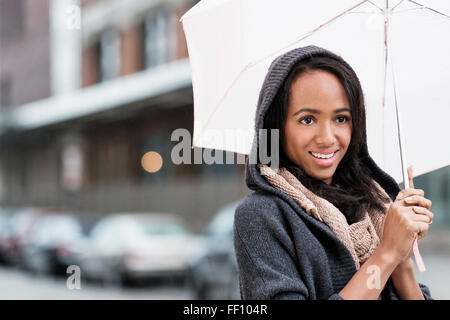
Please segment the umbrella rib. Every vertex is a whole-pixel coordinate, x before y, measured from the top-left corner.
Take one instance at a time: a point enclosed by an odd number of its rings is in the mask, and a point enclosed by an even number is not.
[[[229,92],[245,71],[249,69],[253,66],[273,55],[294,44],[304,40],[325,26],[329,24],[339,18],[345,15],[350,11],[358,7],[367,2],[372,2],[369,0],[363,0],[332,18],[317,27],[305,35],[303,37],[292,42],[278,50],[267,55],[255,61],[249,63],[244,67],[226,90],[219,101],[214,108],[214,109],[209,116],[199,134],[199,137],[201,137],[204,130],[207,126]]]
[[[267,55],[264,57],[257,60],[253,62],[249,63],[248,67],[250,67],[269,57],[286,48],[307,38],[316,32],[337,19],[349,13],[354,9],[358,7],[367,2],[370,2],[370,0],[364,0],[349,8],[332,18],[317,27],[306,34],[302,37],[290,43],[277,51]]]
[[[394,12],[397,14],[411,11],[418,10],[423,10],[425,9],[421,7],[417,7],[415,8],[411,8],[403,10],[398,11]]]
[[[385,127],[385,119],[386,97],[386,93],[388,66],[388,21],[385,17],[384,22],[384,42],[383,40],[384,48],[384,65],[383,72],[384,80],[382,100],[382,162],[383,168],[385,165],[384,145],[385,141],[384,129]]]
[[[374,14],[377,12],[363,11],[353,11],[351,12],[347,13],[349,14]]]
[[[448,18],[446,19],[450,19],[450,16],[446,14],[432,8],[426,6],[422,4],[412,0],[407,0],[410,2],[417,5],[423,7],[421,8],[426,9],[436,14],[438,14],[442,16]]]
[[[369,0],[366,2],[368,2],[377,8],[382,12],[383,12],[383,9],[371,1]]]
[[[393,12],[395,9],[396,8],[404,2],[406,0],[401,0],[398,4],[397,2],[397,6],[396,4],[392,9]]]

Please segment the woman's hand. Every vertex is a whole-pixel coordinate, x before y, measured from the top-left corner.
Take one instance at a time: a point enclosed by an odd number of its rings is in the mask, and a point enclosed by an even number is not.
[[[408,169],[408,175],[411,188],[405,189],[400,192],[395,200],[389,208],[385,218],[383,234],[380,245],[385,251],[391,254],[398,263],[407,263],[410,259],[413,243],[416,236],[418,236],[418,243],[428,233],[429,226],[432,222],[434,215],[430,210],[432,202],[424,197],[424,191],[420,189],[414,189],[414,185],[412,179],[412,165]]]
[[[399,200],[403,200],[406,206],[411,206],[413,210],[414,210],[416,214],[425,214],[430,216],[431,220],[429,223],[431,225],[434,215],[433,213],[429,211],[431,207],[432,203],[429,199],[424,198],[424,194],[423,190],[418,189],[414,189],[413,174],[413,166],[408,167],[408,174],[409,184],[412,190],[420,190],[420,195],[414,195],[414,192],[410,194],[407,190],[400,192],[398,196]],[[424,233],[418,235],[418,244],[420,244],[421,239],[425,237],[428,231],[428,230]],[[412,259],[408,258],[404,260],[401,262],[407,264],[410,266],[412,265]],[[412,251],[412,247],[409,254],[409,258],[411,255],[413,250]]]

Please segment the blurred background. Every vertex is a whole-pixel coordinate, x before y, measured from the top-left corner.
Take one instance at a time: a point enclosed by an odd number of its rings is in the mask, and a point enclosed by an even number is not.
[[[239,299],[239,293],[232,241],[233,214],[238,201],[249,193],[244,181],[244,165],[234,164],[173,164],[170,151],[179,141],[171,141],[171,133],[178,128],[193,129],[193,100],[188,55],[180,17],[198,1],[188,0],[0,0],[0,299]],[[415,178],[416,188],[424,189],[426,197],[433,201],[434,223],[420,247],[428,271],[416,276],[429,286],[435,298],[450,299],[450,185],[450,167]],[[81,290],[67,289],[68,265],[79,265],[81,272]]]

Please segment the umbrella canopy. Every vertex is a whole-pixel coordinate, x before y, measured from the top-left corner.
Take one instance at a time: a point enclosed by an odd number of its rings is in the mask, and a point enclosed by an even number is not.
[[[249,154],[254,134],[254,118],[260,89],[271,62],[279,55],[294,48],[312,44],[325,48],[342,56],[352,67],[360,79],[365,96],[367,115],[367,135],[369,152],[376,162],[398,182],[402,181],[407,163],[413,164],[416,176],[450,165],[450,149],[445,139],[449,136],[448,123],[450,118],[450,43],[446,38],[450,32],[450,1],[422,0],[418,2],[409,0],[369,0],[365,1],[347,0],[334,1],[330,0],[305,1],[279,0],[202,0],[181,18],[186,36],[191,67],[194,97],[194,146]],[[399,119],[403,138],[402,148],[407,157],[402,166],[399,137],[399,123]],[[401,109],[401,119],[396,118]]]

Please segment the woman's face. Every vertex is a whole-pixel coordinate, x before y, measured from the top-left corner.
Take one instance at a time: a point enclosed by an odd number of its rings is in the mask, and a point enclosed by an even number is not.
[[[285,126],[285,151],[290,160],[305,170],[307,174],[328,184],[332,182],[334,172],[347,151],[351,138],[352,128],[351,111],[345,91],[341,83],[336,76],[331,73],[320,70],[315,70],[301,73],[294,81],[291,86],[289,103]]]

